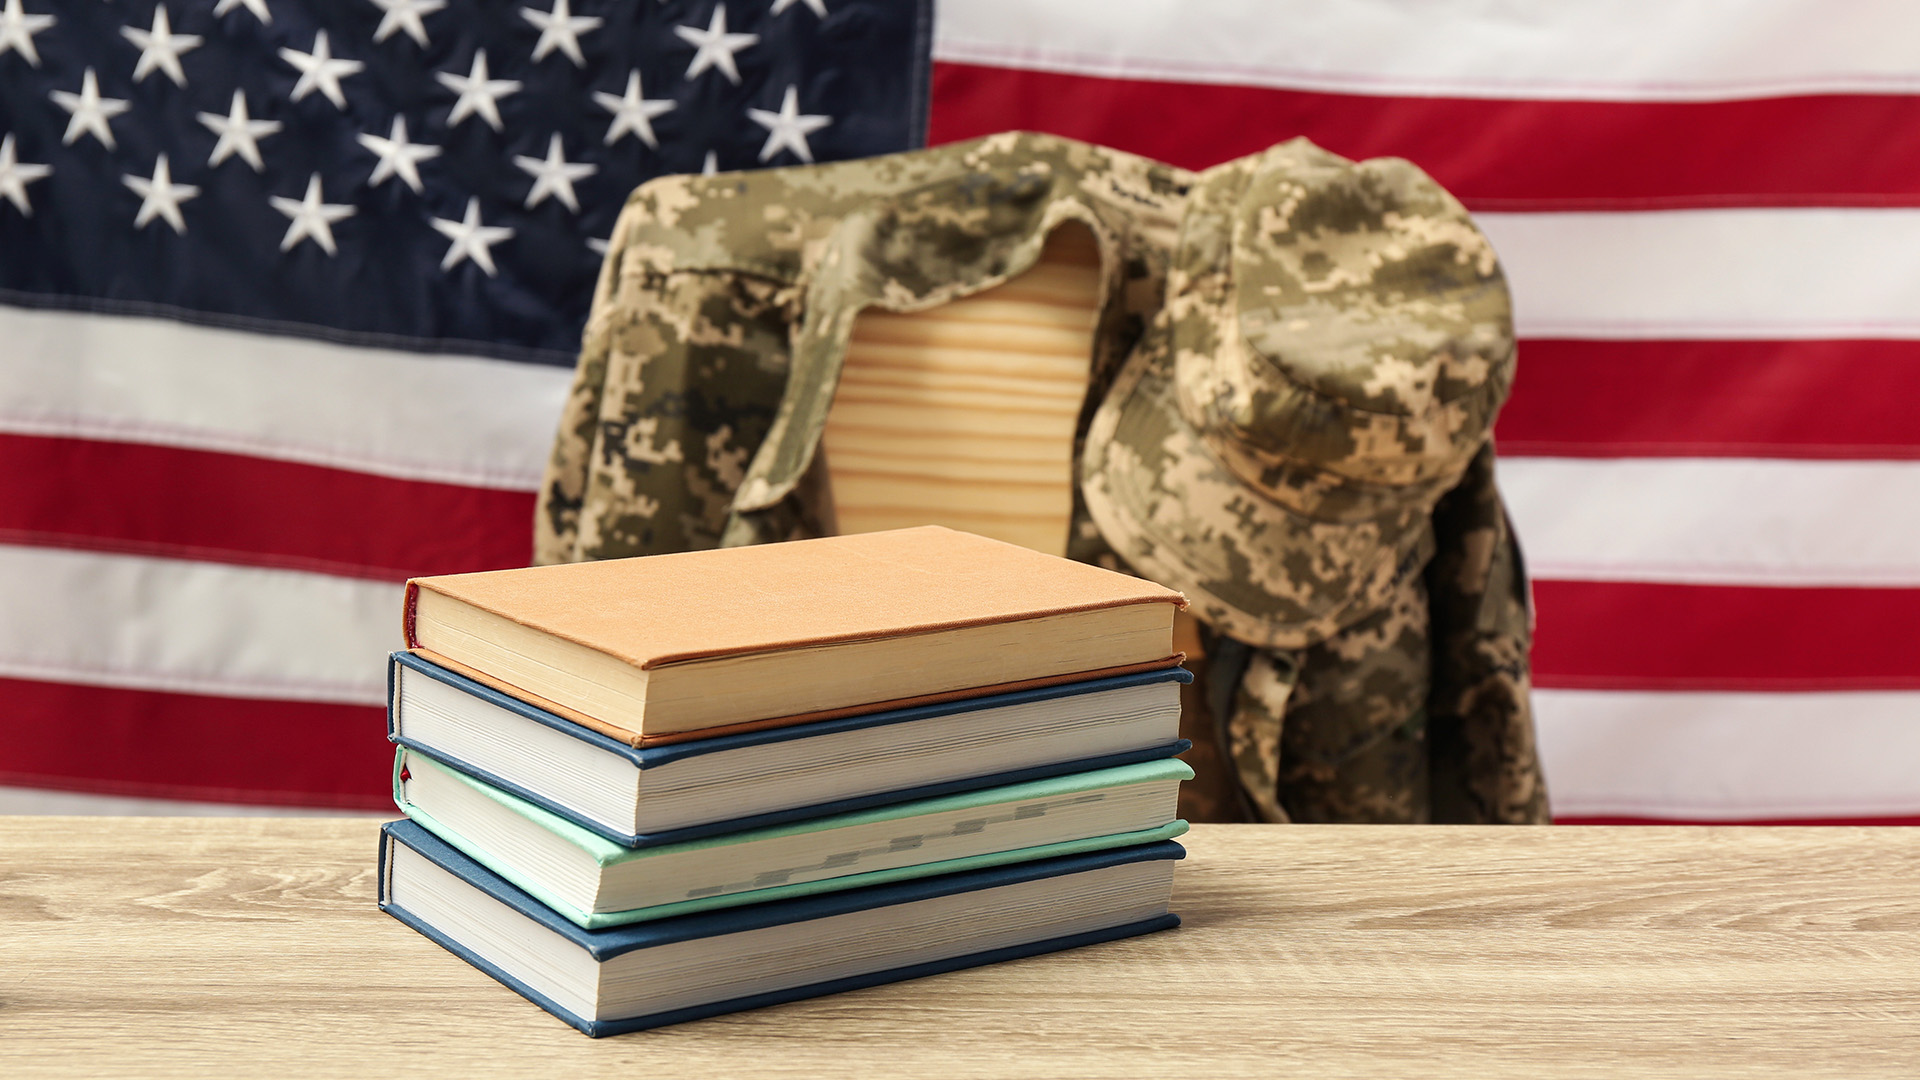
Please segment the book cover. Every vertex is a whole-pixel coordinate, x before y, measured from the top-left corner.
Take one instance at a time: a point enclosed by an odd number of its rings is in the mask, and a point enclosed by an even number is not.
[[[600,930],[586,930],[571,923],[410,820],[383,824],[381,839],[379,908],[556,1016],[591,1036],[616,1034],[1127,937],[1179,926],[1179,917],[1169,912],[1085,931],[897,966],[877,965],[874,970],[760,992],[636,1015],[601,1019],[568,1008],[394,899],[394,848],[401,845],[478,890],[534,928],[602,963],[636,951],[837,916],[1139,863],[1184,859],[1184,848],[1169,841],[997,867]]]
[[[1149,581],[946,528],[925,527],[752,546],[410,579],[406,628],[410,647],[416,645],[413,620],[419,590],[430,590],[592,649],[641,669],[705,658],[763,652],[1025,619],[1052,614],[1142,603],[1185,604],[1181,594]]]
[[[1144,580],[954,530],[928,527],[784,543],[414,579],[407,584],[403,621],[406,641],[486,679],[641,740],[740,724],[784,722],[884,702],[1170,660],[1172,612],[1186,603],[1181,594]]]

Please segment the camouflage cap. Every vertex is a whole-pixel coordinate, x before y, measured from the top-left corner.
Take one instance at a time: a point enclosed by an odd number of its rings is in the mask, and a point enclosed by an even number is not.
[[[1511,384],[1515,354],[1508,291],[1493,251],[1460,204],[1417,168],[1396,158],[1352,163],[1299,139],[1199,175],[1168,271],[1166,302],[1093,418],[1080,462],[1085,504],[1107,540],[1142,573],[1188,594],[1198,616],[1248,643],[1288,649],[1309,646],[1383,605],[1405,575],[1419,572],[1430,552],[1429,514],[1486,440]]]

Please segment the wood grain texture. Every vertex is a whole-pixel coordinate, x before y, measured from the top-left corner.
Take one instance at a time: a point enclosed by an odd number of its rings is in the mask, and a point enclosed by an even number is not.
[[[588,1040],[374,908],[376,828],[365,820],[0,818],[0,1077],[201,1076],[214,1070],[283,1078],[419,1071],[422,1075],[715,1076],[1426,1076],[1430,1077],[1775,1076],[1914,1077],[1920,1065],[1920,829],[1195,827],[1175,883],[1179,931],[610,1039]]]
[[[999,287],[922,312],[903,314],[867,310],[857,318],[822,441],[840,532],[857,533],[927,524],[946,525],[1054,554],[1064,554],[1071,505],[1072,445],[1076,421],[1086,390],[1099,286],[1099,259],[1091,231],[1075,223],[1052,232],[1037,265]]]

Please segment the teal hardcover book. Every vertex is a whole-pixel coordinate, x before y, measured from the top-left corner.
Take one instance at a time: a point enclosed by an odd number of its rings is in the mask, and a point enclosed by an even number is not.
[[[403,747],[395,762],[395,802],[408,817],[577,926],[594,929],[1172,839],[1188,829],[1177,816],[1178,785],[1193,771],[1175,758],[1106,768],[638,849],[620,845],[542,807]]]

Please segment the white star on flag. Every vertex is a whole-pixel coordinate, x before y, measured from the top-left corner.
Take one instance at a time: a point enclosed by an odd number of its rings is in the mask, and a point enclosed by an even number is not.
[[[123,36],[141,50],[133,75],[134,82],[139,83],[156,68],[162,71],[178,86],[184,87],[188,84],[179,60],[182,54],[200,46],[204,41],[199,35],[176,35],[171,32],[169,17],[165,5],[156,5],[150,29],[144,30],[124,26],[121,31]]]
[[[490,253],[490,245],[509,239],[515,234],[512,228],[484,226],[481,222],[478,197],[470,198],[463,221],[458,222],[434,217],[430,223],[439,233],[453,241],[441,264],[442,271],[450,270],[464,260],[471,259],[490,277],[496,276],[497,272]]]
[[[72,145],[84,134],[93,134],[107,149],[116,149],[116,143],[110,127],[110,120],[127,111],[128,103],[123,99],[108,99],[100,97],[95,70],[89,66],[84,73],[81,92],[77,95],[66,91],[52,90],[50,95],[56,104],[70,113],[71,117],[61,145]]]
[[[735,53],[757,43],[760,38],[755,34],[727,33],[726,6],[722,3],[717,5],[709,25],[705,30],[683,25],[674,27],[675,34],[687,42],[695,46],[697,50],[684,76],[689,81],[711,67],[719,69],[736,86],[742,81],[735,62]]]
[[[50,176],[53,170],[45,164],[31,164],[17,161],[14,135],[10,133],[0,139],[0,196],[4,196],[25,216],[32,217],[32,208],[25,189],[25,185]]]
[[[236,7],[243,6],[257,18],[263,25],[272,23],[271,15],[266,5],[266,0],[220,0],[212,13],[216,16],[224,15]]]
[[[585,63],[578,39],[580,35],[601,27],[603,20],[598,17],[575,17],[570,14],[569,0],[555,0],[552,12],[541,12],[532,8],[522,8],[521,15],[528,22],[540,29],[541,33],[531,57],[537,63],[557,48],[577,67],[584,67]]]
[[[430,43],[422,20],[424,16],[446,8],[446,0],[372,0],[384,13],[373,37],[374,44],[382,43],[395,32],[404,32],[422,48],[428,47]]]
[[[263,171],[264,165],[257,143],[258,139],[279,132],[284,125],[276,121],[251,119],[243,92],[237,88],[233,94],[230,112],[226,116],[205,112],[197,114],[197,120],[220,137],[207,163],[209,167],[216,167],[228,157],[237,153],[256,173]]]
[[[0,10],[0,57],[16,49],[26,58],[30,65],[36,68],[40,66],[40,59],[33,41],[33,35],[44,31],[55,24],[55,17],[48,15],[30,15],[23,12],[21,0],[7,0],[5,8]]]
[[[599,169],[596,165],[588,163],[568,163],[563,156],[561,135],[556,132],[551,137],[548,154],[544,160],[520,154],[514,158],[516,166],[535,178],[535,182],[524,203],[525,207],[531,209],[550,195],[554,196],[573,213],[580,213],[572,182],[593,176]]]
[[[595,92],[593,96],[597,103],[615,115],[603,142],[611,146],[625,133],[631,132],[650,148],[658,149],[658,142],[650,121],[676,107],[676,102],[666,99],[645,99],[642,95],[640,71],[633,69],[630,73],[624,96],[619,96],[604,92]]]
[[[497,106],[498,99],[519,91],[522,85],[518,80],[493,80],[489,78],[485,49],[476,50],[469,76],[461,76],[444,72],[435,72],[435,79],[459,95],[447,122],[448,129],[453,128],[470,115],[478,114],[497,132],[502,130],[503,126]]]
[[[158,156],[151,179],[131,174],[123,174],[123,183],[143,199],[134,222],[135,229],[144,228],[157,216],[165,220],[177,234],[185,235],[186,228],[179,204],[200,194],[197,186],[172,184],[167,156],[163,153]]]
[[[331,54],[326,30],[317,31],[312,53],[302,53],[290,48],[280,48],[278,56],[300,71],[301,75],[291,94],[291,100],[297,102],[317,89],[339,109],[343,110],[347,107],[339,79],[359,73],[364,67],[363,62],[334,58]]]
[[[782,148],[789,149],[804,162],[812,163],[814,159],[805,137],[831,124],[831,117],[824,115],[802,115],[798,111],[796,86],[790,84],[785,93],[779,113],[755,108],[748,108],[748,117],[768,130],[769,136],[759,155],[759,160],[764,162],[778,154]]]
[[[700,175],[707,176],[715,175],[719,172],[716,151],[708,150],[705,155]]]
[[[311,239],[330,256],[336,255],[337,251],[330,224],[352,216],[358,211],[351,205],[323,203],[321,178],[315,172],[311,177],[304,198],[299,200],[276,196],[269,197],[271,204],[277,211],[290,218],[290,225],[280,245],[280,251],[287,252],[304,239]]]
[[[778,15],[797,3],[802,3],[811,10],[819,17],[824,19],[828,14],[823,0],[774,0],[770,15]]]
[[[439,146],[409,143],[404,116],[396,116],[390,130],[390,137],[384,138],[368,134],[356,136],[361,145],[378,156],[379,161],[369,179],[369,186],[376,187],[397,174],[417,195],[424,190],[417,168],[419,162],[438,156],[442,151]]]

